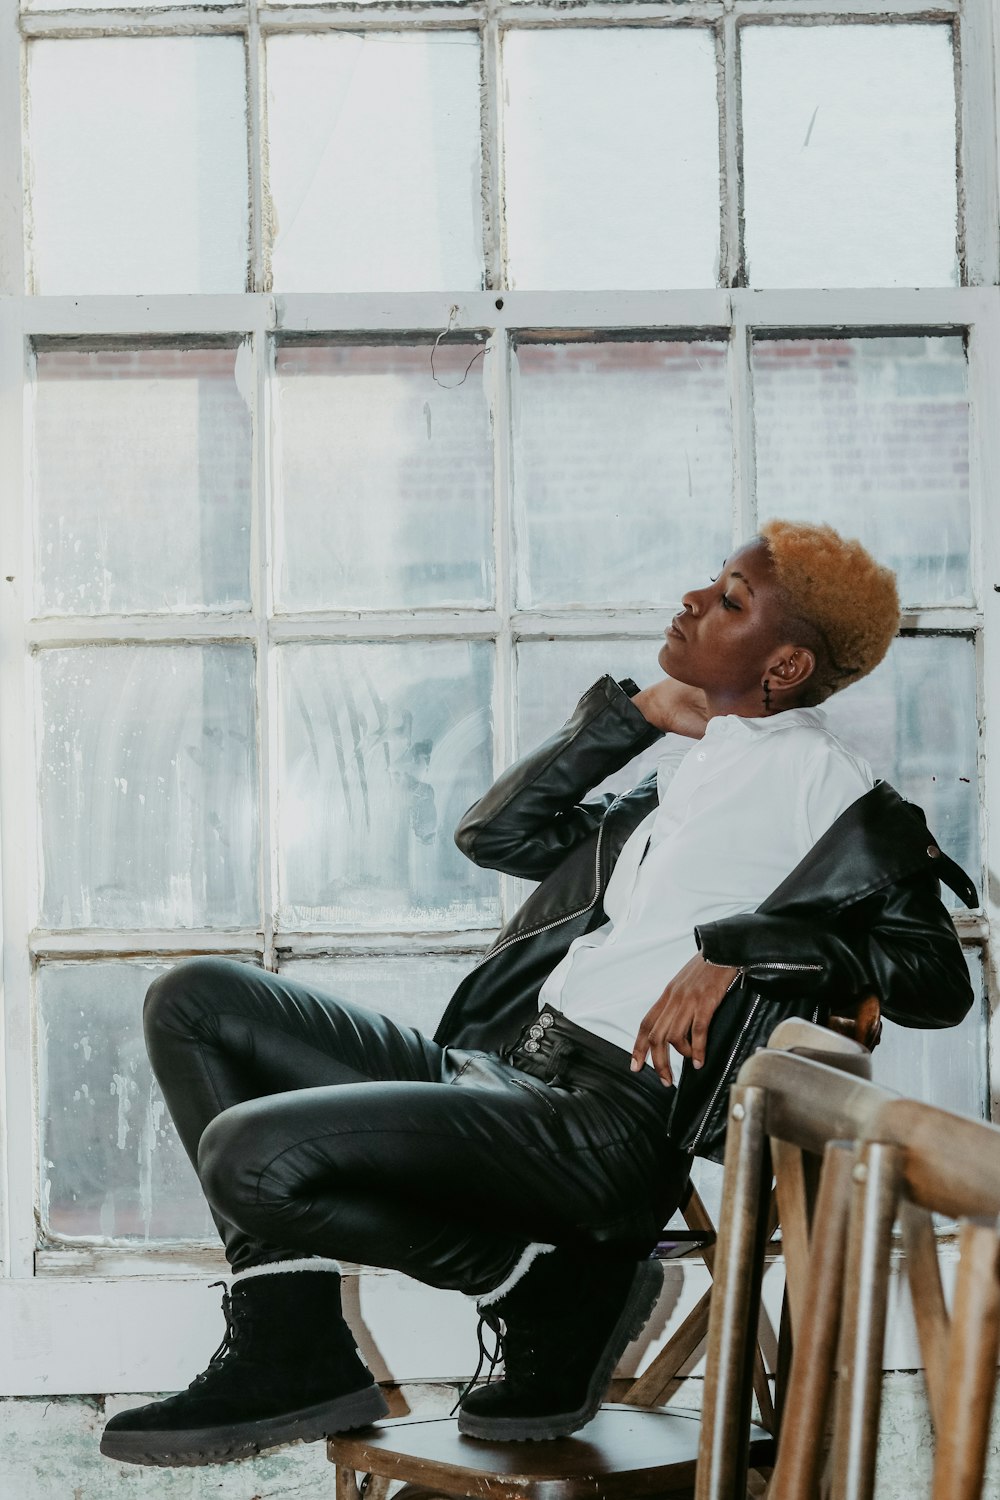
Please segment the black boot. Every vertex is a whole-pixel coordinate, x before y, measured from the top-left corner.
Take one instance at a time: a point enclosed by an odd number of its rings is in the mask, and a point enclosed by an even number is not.
[[[198,1466],[246,1457],[267,1448],[299,1440],[310,1441],[365,1425],[387,1414],[386,1401],[360,1356],[341,1311],[340,1276],[334,1269],[284,1269],[288,1262],[278,1262],[261,1274],[244,1274],[222,1298],[227,1327],[222,1345],[184,1393],[117,1414],[106,1424],[100,1452],[119,1461],[162,1466]]]
[[[564,1436],[585,1425],[596,1414],[622,1353],[648,1322],[662,1284],[663,1270],[656,1260],[622,1260],[558,1249],[537,1257],[511,1291],[492,1303],[479,1302],[481,1316],[496,1328],[502,1318],[503,1379],[475,1389],[462,1399],[458,1422],[460,1433],[485,1440],[549,1439]]]

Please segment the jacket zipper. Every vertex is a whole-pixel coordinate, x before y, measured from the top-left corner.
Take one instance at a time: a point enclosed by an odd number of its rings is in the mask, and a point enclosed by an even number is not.
[[[582,908],[546,924],[512,936],[499,945],[490,950],[470,972],[470,975],[509,947],[528,938],[544,933],[583,915],[594,907],[600,893],[600,859],[602,839],[607,818],[605,813],[605,818],[600,825],[595,853],[595,892],[588,904]]]
[[[720,1080],[705,1108],[697,1131],[692,1139],[689,1149],[693,1154],[704,1134],[719,1097],[729,1078],[729,1074],[755,1016],[761,1005],[764,997],[758,993],[755,1001],[748,1013],[721,1075]],[[823,969],[821,964],[798,964],[782,962],[753,964],[754,969],[815,971]],[[740,978],[745,976],[745,970],[741,969],[733,984]]]
[[[737,1055],[763,998],[759,993],[748,1014],[723,1071],[718,1084],[704,1110],[701,1121],[688,1149],[693,1154],[705,1131],[719,1097],[726,1083]]]

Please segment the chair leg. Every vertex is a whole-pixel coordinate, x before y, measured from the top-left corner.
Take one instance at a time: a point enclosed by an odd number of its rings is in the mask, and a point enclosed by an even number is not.
[[[746,1493],[749,1419],[771,1168],[765,1127],[767,1100],[765,1091],[752,1087],[735,1087],[730,1094],[725,1163],[724,1193],[717,1246],[709,1330],[705,1390],[695,1494],[697,1500],[728,1500]]]
[[[632,1384],[621,1399],[626,1403],[652,1407],[667,1400],[675,1387],[680,1384],[679,1372],[695,1355],[706,1338],[712,1292],[709,1286],[664,1347],[649,1366]]]
[[[807,1268],[809,1294],[801,1287],[801,1323],[794,1342],[782,1420],[779,1450],[769,1500],[809,1500],[817,1491],[837,1347],[844,1280],[844,1266],[854,1158],[854,1148],[846,1142],[831,1142],[826,1148],[821,1181],[813,1219]]]
[[[888,1293],[891,1236],[897,1205],[903,1153],[897,1146],[869,1142],[855,1167],[845,1283],[849,1290],[844,1311],[833,1449],[832,1500],[872,1500],[882,1387],[882,1366]]]
[[[996,1223],[964,1222],[960,1234],[960,1261],[956,1283],[947,1364],[946,1391],[943,1420],[938,1430],[932,1495],[934,1500],[977,1500],[981,1493],[992,1408],[997,1378],[997,1355],[1000,1342],[1000,1246]]]
[[[335,1481],[336,1500],[359,1500],[359,1488],[355,1471],[339,1463],[336,1467]]]

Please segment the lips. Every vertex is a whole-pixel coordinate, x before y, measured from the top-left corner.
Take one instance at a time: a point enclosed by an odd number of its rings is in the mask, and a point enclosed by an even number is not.
[[[666,635],[685,640],[687,639],[684,634],[678,627],[676,620],[673,620]]]

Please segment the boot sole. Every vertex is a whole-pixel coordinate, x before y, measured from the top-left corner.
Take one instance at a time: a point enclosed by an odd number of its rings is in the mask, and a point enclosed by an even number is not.
[[[311,1442],[373,1423],[390,1411],[378,1386],[374,1384],[331,1400],[270,1418],[188,1431],[105,1430],[100,1447],[101,1454],[122,1462],[154,1466],[203,1466],[248,1458],[268,1449],[296,1442]]]
[[[596,1415],[620,1358],[629,1343],[639,1336],[653,1312],[663,1283],[664,1273],[659,1261],[650,1259],[640,1264],[621,1313],[610,1335],[589,1382],[585,1401],[576,1411],[528,1417],[486,1417],[460,1409],[457,1428],[462,1435],[489,1441],[518,1441],[549,1440],[566,1436],[584,1426]]]

